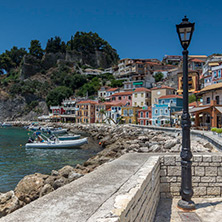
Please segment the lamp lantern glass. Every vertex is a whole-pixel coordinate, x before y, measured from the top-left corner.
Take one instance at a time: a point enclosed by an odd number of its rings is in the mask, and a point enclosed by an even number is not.
[[[195,23],[191,23],[187,20],[190,20],[185,16],[182,20],[182,22],[178,25],[176,25],[177,29],[178,37],[179,35],[180,42],[184,50],[186,50],[188,47],[190,43],[194,29]]]

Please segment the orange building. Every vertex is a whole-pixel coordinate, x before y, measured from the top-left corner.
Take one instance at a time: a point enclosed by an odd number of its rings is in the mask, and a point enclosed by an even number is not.
[[[77,107],[76,114],[76,123],[95,123],[95,108],[96,104],[99,104],[96,101],[88,100],[84,101],[81,101],[76,104],[76,109]]]
[[[199,73],[196,71],[189,71],[188,74],[188,87],[189,93],[194,93],[198,91],[199,89]],[[179,95],[183,94],[183,74],[184,73],[180,72],[178,74],[178,88],[177,92]]]

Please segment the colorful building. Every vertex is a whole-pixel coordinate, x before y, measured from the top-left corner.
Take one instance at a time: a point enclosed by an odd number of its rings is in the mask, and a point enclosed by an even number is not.
[[[160,97],[158,101],[160,103],[152,105],[152,125],[159,125],[157,126],[168,124],[172,123],[176,123],[178,119],[173,115],[175,111],[176,112],[181,111],[183,106],[183,99],[181,96],[175,95],[168,95]]]
[[[143,109],[139,109],[138,112],[138,124],[141,125],[148,125],[152,124],[152,110],[151,105],[149,108],[148,106],[145,110],[145,108]]]
[[[158,104],[158,99],[162,96],[171,95],[175,94],[176,90],[177,89],[168,86],[162,85],[155,87],[151,89],[151,102],[152,106],[154,104]]]
[[[207,129],[209,129],[212,127],[216,127],[221,128],[222,126],[222,83],[216,83],[218,84],[209,85],[201,90],[200,91],[199,96],[202,95],[203,102],[202,106],[195,107],[189,110],[191,114],[195,116],[194,121],[195,119],[195,126]]]
[[[133,91],[132,96],[132,105],[136,107],[137,106],[141,107],[146,106],[150,106],[151,104],[151,90],[150,90],[146,88],[142,87],[143,88],[138,88]]]
[[[121,116],[123,117],[123,121],[127,124],[137,124],[138,120],[138,110],[142,108],[138,107],[126,106],[128,107],[122,107],[122,112]]]
[[[76,123],[95,123],[95,107],[97,103],[96,101],[88,100],[84,101],[81,101],[76,104],[77,111],[76,112]]]
[[[188,73],[188,89],[189,93],[195,93],[200,90],[199,81],[199,73],[196,71],[192,71],[191,69]],[[177,92],[179,95],[183,94],[183,74],[184,73],[180,72],[178,74],[178,88]]]
[[[99,103],[95,105],[95,122],[97,123],[101,123],[106,122],[107,117],[107,113],[108,111],[111,107],[112,103],[108,102],[103,102],[105,103]]]
[[[112,102],[121,103],[125,105],[130,105],[131,107],[132,103],[132,93],[134,92],[130,91],[128,92],[122,92],[116,93],[112,95],[111,94],[111,98],[110,96]]]

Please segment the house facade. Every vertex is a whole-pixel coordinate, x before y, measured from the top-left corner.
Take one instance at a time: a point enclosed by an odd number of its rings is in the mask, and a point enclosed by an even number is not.
[[[191,69],[188,73],[188,89],[189,93],[194,93],[198,91],[199,91],[200,88],[199,83],[199,73],[196,71],[192,71]],[[179,95],[183,94],[183,73],[181,72],[179,73],[178,74],[178,88],[177,92]]]
[[[126,106],[128,107],[122,107],[122,111],[121,116],[123,117],[123,121],[127,124],[137,124],[138,120],[138,110],[142,108],[138,107]]]
[[[150,106],[151,104],[151,90],[150,90],[146,88],[142,87],[143,88],[138,88],[133,91],[132,96],[132,105],[136,107],[138,106],[141,107],[146,106]]]
[[[162,96],[168,95],[172,95],[175,94],[176,90],[177,89],[168,86],[162,85],[160,86],[158,86],[151,89],[151,102],[152,106],[154,104],[158,104],[158,99]]]
[[[181,111],[183,106],[183,99],[181,96],[175,95],[165,95],[167,96],[163,96],[158,99],[158,104],[154,104],[152,107],[152,125],[156,125],[161,126],[161,125],[170,124],[170,120],[171,122],[172,123],[176,123],[178,119],[174,117],[173,113],[176,112]]]
[[[118,103],[122,103],[122,104],[131,106],[132,104],[132,93],[134,92],[130,91],[128,92],[122,92],[116,93],[110,96],[110,100],[113,102]]]
[[[149,108],[139,109],[138,112],[138,124],[141,125],[148,125],[152,124],[152,107],[147,107]]]
[[[81,101],[76,104],[76,108],[78,109],[76,112],[76,123],[95,123],[95,107],[97,103],[97,102],[91,100],[87,100],[85,101]]]

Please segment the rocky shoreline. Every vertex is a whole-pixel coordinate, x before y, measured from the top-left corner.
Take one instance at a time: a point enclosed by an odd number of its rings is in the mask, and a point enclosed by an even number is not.
[[[126,153],[136,152],[145,153],[180,153],[182,137],[179,133],[174,133],[168,134],[164,132],[138,128],[125,125],[113,126],[101,124],[89,124],[85,125],[79,124],[66,124],[58,123],[56,124],[49,124],[49,126],[63,127],[68,129],[74,133],[80,131],[86,132],[94,139],[100,141],[100,145],[104,148],[98,154],[84,162],[84,164],[80,165],[79,164],[74,168],[70,166],[66,166],[59,170],[52,170],[51,175],[44,175],[40,173],[37,173],[25,176],[17,185],[14,191],[10,191],[6,193],[0,194],[0,217],[4,216],[29,203],[34,200],[47,194],[71,182],[92,171],[97,167],[107,162],[115,159]],[[196,138],[191,140],[192,153],[205,152],[216,152],[216,149],[206,140]],[[19,126],[29,125],[29,122],[13,122],[12,125]]]

